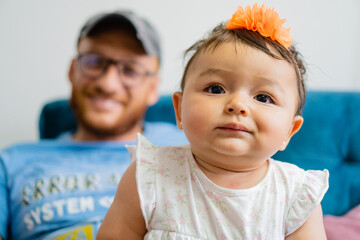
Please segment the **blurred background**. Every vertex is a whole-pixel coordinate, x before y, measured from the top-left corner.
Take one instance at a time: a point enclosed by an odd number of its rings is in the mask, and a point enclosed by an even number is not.
[[[169,94],[178,89],[184,65],[182,56],[184,50],[219,23],[230,18],[238,5],[243,6],[257,2],[269,6],[275,7],[281,18],[287,18],[286,27],[291,27],[291,34],[308,65],[308,75],[307,84],[309,90],[340,90],[345,91],[360,90],[360,0],[303,0],[299,1],[291,0],[248,1],[230,0],[183,0],[179,1],[161,0],[101,0],[56,0],[52,1],[44,0],[0,0],[0,149],[14,143],[38,140],[38,119],[41,108],[46,102],[61,98],[68,98],[70,93],[70,84],[67,77],[67,73],[71,58],[76,54],[76,41],[80,28],[90,16],[97,13],[122,8],[132,10],[149,19],[161,34],[163,49],[160,93]]]

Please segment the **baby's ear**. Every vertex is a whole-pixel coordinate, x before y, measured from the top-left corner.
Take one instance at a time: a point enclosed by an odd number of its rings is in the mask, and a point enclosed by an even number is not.
[[[175,92],[172,99],[173,101],[173,106],[175,111],[175,115],[177,124],[177,127],[180,129],[184,129],[182,128],[181,111],[181,107],[182,93],[180,92]]]
[[[279,150],[283,151],[284,150],[285,150],[293,135],[299,131],[304,121],[303,117],[299,115],[296,115],[294,118],[292,125],[292,127],[289,132],[287,139],[284,140]]]

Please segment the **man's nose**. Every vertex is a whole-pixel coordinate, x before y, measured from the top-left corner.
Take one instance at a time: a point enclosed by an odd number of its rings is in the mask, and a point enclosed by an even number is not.
[[[121,74],[118,69],[116,65],[110,64],[106,70],[105,74],[98,79],[97,80],[99,87],[101,87],[104,91],[109,92],[115,92],[120,91],[125,89],[125,87],[123,83],[121,78],[122,78]]]

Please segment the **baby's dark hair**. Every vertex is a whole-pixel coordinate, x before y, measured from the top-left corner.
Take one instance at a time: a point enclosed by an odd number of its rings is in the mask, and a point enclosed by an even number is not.
[[[306,69],[301,55],[292,44],[288,49],[287,49],[279,43],[261,35],[255,31],[243,29],[228,30],[223,23],[214,28],[207,37],[198,41],[186,50],[184,56],[186,56],[193,52],[193,54],[188,61],[185,68],[181,82],[181,90],[184,90],[186,76],[190,66],[194,60],[199,54],[201,51],[214,50],[220,45],[224,43],[233,42],[235,43],[240,42],[261,51],[270,56],[276,59],[285,60],[293,66],[296,74],[299,99],[296,114],[301,114],[305,101],[306,89],[304,79]]]

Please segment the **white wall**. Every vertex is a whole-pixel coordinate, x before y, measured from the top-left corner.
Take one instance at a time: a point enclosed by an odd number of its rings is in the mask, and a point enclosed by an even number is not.
[[[178,88],[183,66],[182,53],[185,49],[220,22],[229,19],[238,5],[253,4],[254,1],[214,0],[182,0],[178,1],[164,0],[119,0],[115,1],[105,0],[53,0],[1,0],[0,6],[0,148],[21,141],[36,140],[38,136],[38,117],[42,105],[52,99],[69,97],[70,85],[67,79],[67,71],[71,57],[75,55],[75,43],[79,29],[88,17],[98,12],[121,8],[131,9],[150,19],[160,32],[163,42],[163,61],[161,93],[170,93]],[[281,18],[288,18],[287,26],[292,28],[291,33],[309,65],[309,75],[308,86],[313,89],[360,90],[360,44],[360,0],[354,0],[275,0],[259,1],[275,7]]]

